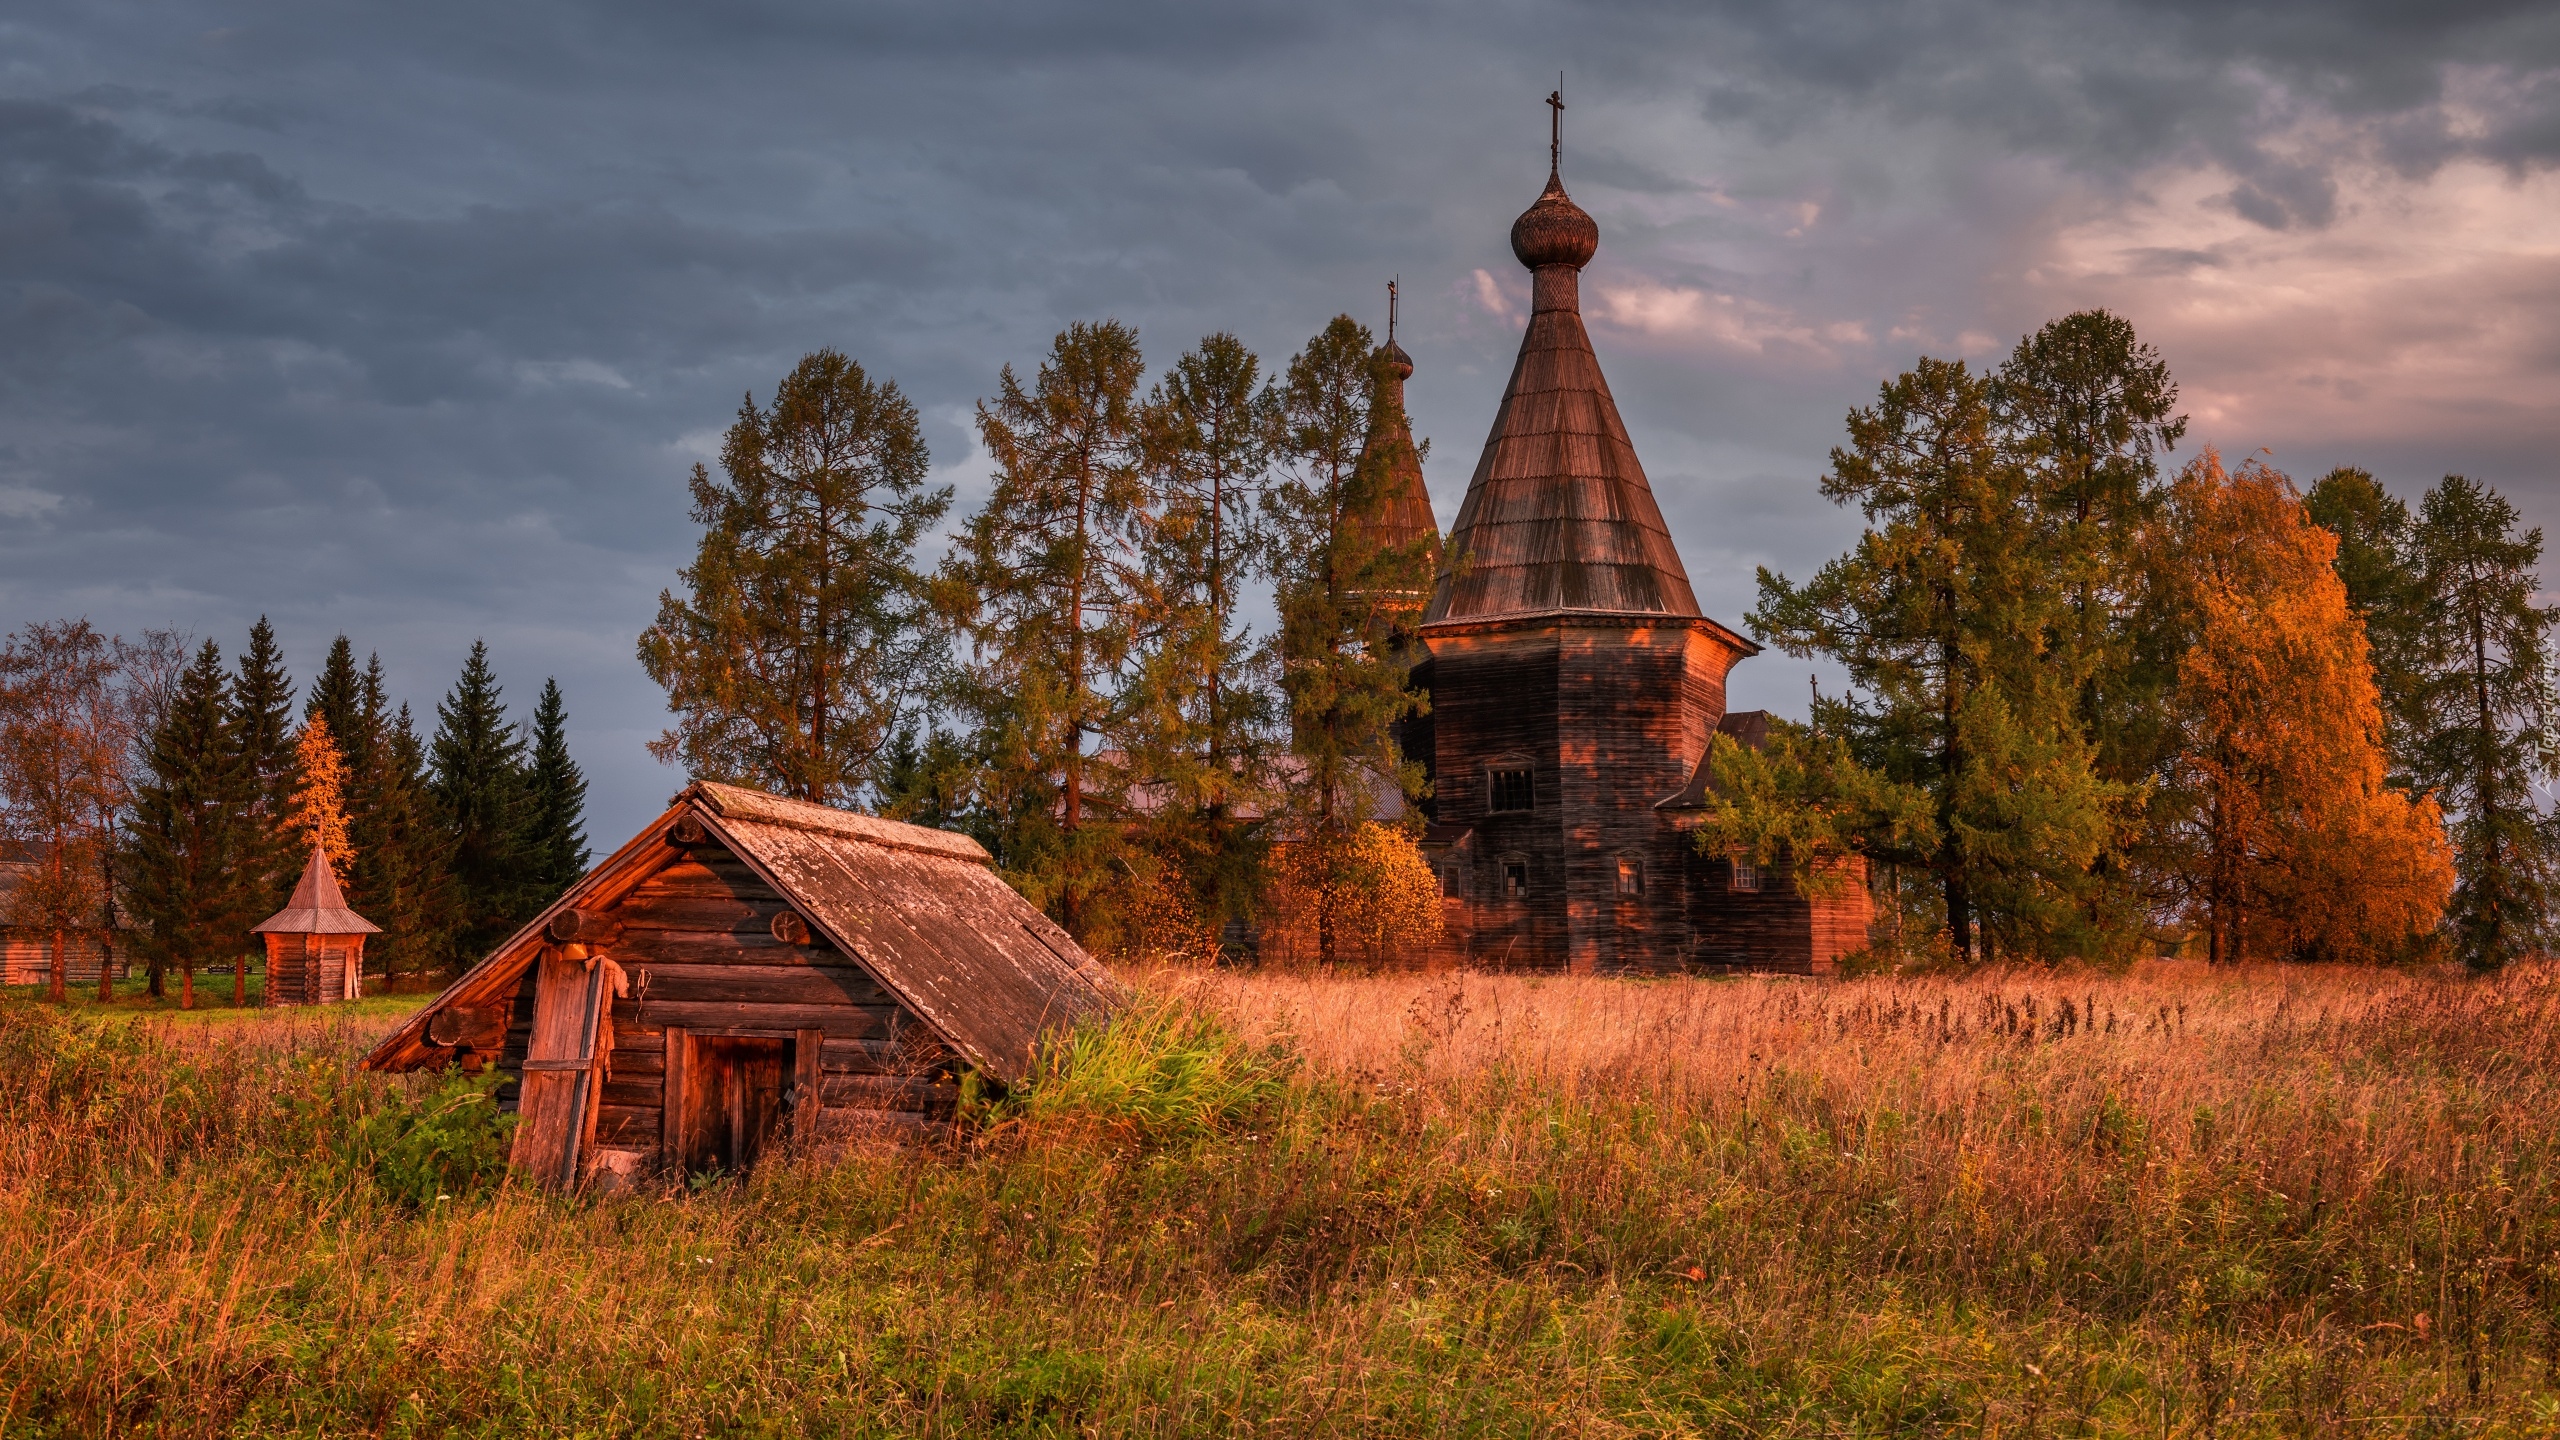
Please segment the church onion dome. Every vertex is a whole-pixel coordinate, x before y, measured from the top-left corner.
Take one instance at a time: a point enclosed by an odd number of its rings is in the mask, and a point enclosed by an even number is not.
[[[1596,221],[1567,196],[1557,173],[1551,171],[1549,182],[1537,200],[1515,220],[1509,238],[1518,262],[1532,271],[1550,265],[1566,265],[1578,270],[1594,257],[1599,242]]]
[[[1379,348],[1378,356],[1392,369],[1398,381],[1409,380],[1414,370],[1414,364],[1409,354],[1391,338]]]

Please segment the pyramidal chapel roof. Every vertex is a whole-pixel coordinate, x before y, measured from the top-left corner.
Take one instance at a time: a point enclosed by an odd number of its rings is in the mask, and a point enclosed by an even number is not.
[[[1569,198],[1553,168],[1545,191],[1512,227],[1514,255],[1533,273],[1533,311],[1510,379],[1447,544],[1425,625],[1467,623],[1561,611],[1700,617],[1702,613],[1578,313],[1578,271],[1597,252],[1597,223]]]
[[[335,935],[380,934],[378,927],[349,910],[323,851],[315,846],[286,907],[251,929],[253,933],[293,933]]]

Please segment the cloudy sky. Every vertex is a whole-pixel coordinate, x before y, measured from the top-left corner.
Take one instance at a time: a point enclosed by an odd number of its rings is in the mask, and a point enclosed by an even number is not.
[[[1138,326],[1158,362],[1223,328],[1278,362],[1338,310],[1381,321],[1385,279],[1402,275],[1415,416],[1444,522],[1455,508],[1516,346],[1527,290],[1505,235],[1544,179],[1547,91],[1565,74],[1568,185],[1603,228],[1584,291],[1597,345],[1708,612],[1738,624],[1759,563],[1806,573],[1855,531],[1813,490],[1844,413],[1921,353],[1993,360],[2041,320],[2087,305],[2118,309],[2167,355],[2201,441],[2310,477],[2355,462],[2409,496],[2449,470],[2485,479],[2560,524],[2560,7],[2543,3],[1787,3],[1058,5],[988,0],[909,4],[169,4],[16,0],[0,18],[0,621],[84,614],[113,630],[175,626],[234,646],[257,614],[273,616],[303,677],[337,632],[382,655],[399,693],[427,711],[477,636],[520,703],[553,674],[566,686],[599,841],[615,842],[681,783],[641,751],[663,714],[632,645],[691,546],[682,479],[737,408],[815,346],[836,345],[908,391],[964,511],[984,490],[970,406],[1069,320],[1113,316]],[[1802,712],[1806,666],[1768,655],[1735,672],[1734,704]]]

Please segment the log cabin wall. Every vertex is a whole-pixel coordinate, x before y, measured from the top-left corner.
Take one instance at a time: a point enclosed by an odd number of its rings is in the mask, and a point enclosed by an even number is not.
[[[1722,857],[1694,856],[1690,878],[1691,909],[1697,940],[1688,968],[1710,972],[1722,970],[1809,974],[1833,974],[1841,957],[1863,949],[1868,943],[1872,907],[1864,858],[1853,857],[1839,864],[1840,892],[1827,895],[1808,895],[1795,885],[1785,865],[1761,868],[1758,890],[1733,889],[1733,864]]]
[[[1440,627],[1431,632],[1435,808],[1439,830],[1470,830],[1461,864],[1468,953],[1473,962],[1502,968],[1559,969],[1583,973],[1669,973],[1686,968],[1694,940],[1689,837],[1654,808],[1685,785],[1724,709],[1724,677],[1743,650],[1720,630],[1691,620],[1590,616],[1476,627]],[[1493,811],[1487,789],[1490,772],[1515,756],[1533,770],[1534,804],[1528,812]],[[1510,865],[1528,866],[1529,895],[1518,900],[1505,893]]]
[[[601,913],[600,929],[612,937],[596,946],[625,970],[630,991],[612,1004],[610,1057],[597,1095],[593,1146],[637,1154],[647,1163],[667,1163],[669,1038],[694,1049],[721,1040],[764,1039],[789,1045],[794,1111],[807,1100],[797,1092],[811,1062],[800,1047],[816,1040],[817,1116],[808,1138],[822,1144],[874,1133],[922,1133],[948,1121],[956,1108],[958,1063],[955,1056],[855,960],[816,936],[798,944],[775,937],[775,919],[791,907],[748,866],[716,843],[669,851],[665,864]],[[538,967],[528,967],[512,999],[499,1065],[519,1080],[531,1042]],[[501,1105],[512,1107],[521,1090],[512,1082],[500,1091]]]
[[[1569,943],[1557,739],[1558,630],[1551,626],[1498,634],[1478,631],[1430,636],[1436,809],[1440,824],[1473,830],[1461,875],[1474,963],[1500,968],[1560,969]],[[1532,771],[1532,807],[1524,812],[1493,811],[1487,789],[1490,769],[1515,757]],[[1506,895],[1507,866],[1526,865],[1527,895]]]
[[[1569,968],[1580,973],[1663,973],[1680,970],[1690,945],[1691,919],[1681,887],[1685,839],[1654,806],[1682,790],[1724,708],[1724,679],[1739,650],[1701,626],[1669,619],[1661,623],[1585,622],[1566,628],[1558,699],[1572,934]]]

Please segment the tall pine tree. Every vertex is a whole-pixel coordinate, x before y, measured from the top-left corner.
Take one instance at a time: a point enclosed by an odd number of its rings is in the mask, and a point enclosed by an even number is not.
[[[470,964],[510,934],[536,909],[532,859],[526,842],[530,809],[522,735],[508,722],[484,641],[475,641],[456,683],[438,709],[439,726],[429,749],[429,788],[435,801],[457,905],[456,960]]]
[[[2546,938],[2560,835],[2534,802],[2535,785],[2560,773],[2560,697],[2553,689],[2552,630],[2560,608],[2537,603],[2541,529],[2523,529],[2516,509],[2491,488],[2458,475],[2447,477],[2423,499],[2409,545],[2427,601],[2417,651],[2427,657],[2419,685],[2424,727],[2413,746],[2417,782],[2444,808],[2456,850],[2459,881],[2449,911],[2457,951],[2474,968],[2491,969],[2540,947]]]
[[[539,905],[547,905],[584,875],[589,854],[582,820],[587,783],[570,753],[566,731],[565,702],[555,678],[547,678],[535,713],[528,784],[528,862]]]
[[[1267,479],[1274,437],[1270,398],[1263,390],[1257,357],[1231,334],[1211,334],[1162,374],[1143,412],[1151,515],[1142,532],[1126,708],[1131,763],[1164,797],[1148,819],[1146,845],[1192,914],[1217,919],[1242,917],[1257,893],[1262,857],[1257,825],[1238,816],[1263,795],[1273,710],[1266,657],[1239,618],[1245,583],[1260,571],[1257,503]]]

